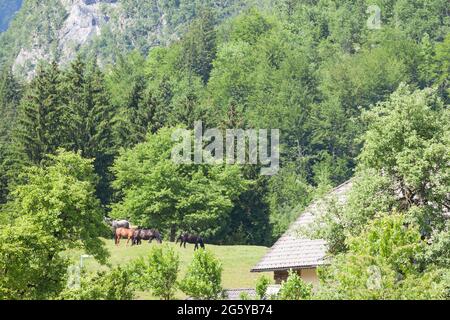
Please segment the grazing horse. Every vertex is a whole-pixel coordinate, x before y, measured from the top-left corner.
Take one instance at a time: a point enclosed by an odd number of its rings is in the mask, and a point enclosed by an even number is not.
[[[199,237],[201,236],[185,233],[184,234],[180,234],[180,236],[176,239],[176,243],[178,243],[179,240],[180,242],[180,247],[184,245],[184,248],[186,248],[186,243],[196,244],[195,245],[194,250],[197,250],[199,245],[200,245],[201,248],[205,248],[203,238]]]
[[[156,239],[158,243],[162,244],[162,239],[161,235],[159,231],[154,229],[138,229],[134,231],[133,238],[133,245],[140,245],[142,240],[149,240],[149,244],[150,242],[151,244],[152,240]]]
[[[132,240],[134,235],[135,229],[119,228],[118,227],[115,231],[115,245],[119,247],[120,241],[122,238],[126,238],[127,240],[127,241],[126,245],[128,246],[130,240]]]
[[[129,221],[125,220],[114,220],[108,217],[104,217],[105,221],[115,230],[119,228],[123,228],[128,229],[130,228],[130,224]]]

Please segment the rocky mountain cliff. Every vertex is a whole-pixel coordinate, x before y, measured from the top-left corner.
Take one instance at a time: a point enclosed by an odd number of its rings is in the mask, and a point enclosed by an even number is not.
[[[77,0],[25,0],[21,9],[7,31],[0,35],[0,64],[12,64],[15,73],[31,77],[40,60],[56,60],[62,64],[69,62],[77,53],[88,54],[96,54],[102,64],[113,61],[117,54],[136,49],[145,54],[154,46],[165,45],[178,38],[203,7],[214,11],[219,20],[232,15],[247,5],[250,1],[236,0]]]
[[[48,46],[42,44],[42,38],[44,35],[36,32],[31,43],[22,47],[15,59],[13,65],[15,71],[23,70],[25,72],[32,72],[40,59],[48,60],[57,59],[63,64],[71,60],[80,48],[96,37],[101,35],[101,28],[107,25],[110,17],[102,4],[106,4],[110,10],[117,10],[117,0],[60,0],[61,7],[59,9],[64,11],[64,18],[60,21],[54,21],[60,26],[55,31],[54,36],[48,39]]]

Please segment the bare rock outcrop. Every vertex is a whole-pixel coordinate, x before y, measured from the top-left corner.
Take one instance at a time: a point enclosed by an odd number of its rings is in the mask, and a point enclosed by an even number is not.
[[[42,44],[38,37],[33,37],[34,41],[28,48],[22,48],[15,60],[14,66],[14,70],[20,72],[25,72],[29,78],[34,75],[35,67],[39,60],[51,60],[56,58],[63,65],[72,60],[76,55],[79,48],[86,44],[95,37],[100,35],[103,26],[108,23],[110,17],[103,11],[105,5],[113,9],[120,5],[117,0],[59,0],[65,9],[66,15],[61,28],[58,31],[56,35],[57,39],[51,39],[55,45],[51,52],[48,45]]]

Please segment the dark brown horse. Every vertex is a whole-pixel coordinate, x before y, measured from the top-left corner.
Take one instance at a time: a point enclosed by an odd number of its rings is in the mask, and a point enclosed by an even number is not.
[[[149,240],[149,244],[150,242],[151,244],[152,240],[156,239],[158,243],[162,244],[162,239],[161,235],[159,231],[154,229],[138,229],[134,231],[132,244],[135,245],[140,245],[143,239],[144,240]]]
[[[186,248],[186,243],[196,244],[195,245],[194,250],[197,250],[199,246],[199,244],[201,248],[205,248],[203,238],[197,235],[185,233],[184,234],[180,234],[180,236],[176,239],[176,243],[178,243],[179,240],[180,242],[180,247],[184,245],[184,248]]]
[[[122,238],[126,238],[127,240],[127,241],[126,245],[128,246],[130,240],[134,239],[133,238],[134,233],[136,229],[118,228],[115,231],[115,242],[116,246],[119,246],[120,242],[120,241]]]

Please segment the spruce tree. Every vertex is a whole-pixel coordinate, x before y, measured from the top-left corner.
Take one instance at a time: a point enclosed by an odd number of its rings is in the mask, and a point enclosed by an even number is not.
[[[183,63],[188,71],[200,76],[204,84],[208,82],[211,70],[212,70],[212,63],[216,56],[217,50],[216,41],[215,20],[213,12],[205,9],[201,12],[200,17],[191,24],[190,29],[183,40],[183,54],[182,52]]]
[[[60,87],[61,81],[61,75],[57,64],[55,62],[50,65],[39,65],[36,75],[31,82],[29,88],[21,102],[18,118],[17,125],[14,136],[18,147],[26,156],[29,161],[36,164],[40,163],[45,154],[53,153],[59,147],[64,147],[64,137],[61,133],[61,129],[64,124]]]
[[[18,160],[16,156],[14,156],[14,149],[12,145],[12,137],[11,132],[16,120],[17,108],[20,102],[21,94],[21,85],[15,78],[12,73],[11,68],[4,68],[1,73],[0,78],[0,112],[2,120],[0,123],[0,203],[5,203],[9,192],[8,187],[11,178],[15,176],[13,173],[13,169]]]
[[[64,76],[64,91],[65,116],[67,125],[65,130],[70,148],[75,151],[80,151],[84,158],[94,158],[96,173],[100,176],[100,180],[97,191],[100,198],[106,202],[109,193],[108,186],[110,178],[108,175],[108,168],[112,163],[115,153],[112,135],[112,124],[113,110],[110,101],[109,95],[106,89],[104,77],[94,58],[88,63],[84,63],[80,56],[71,64],[71,66]]]

